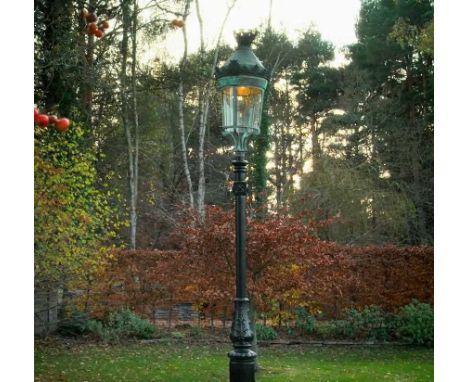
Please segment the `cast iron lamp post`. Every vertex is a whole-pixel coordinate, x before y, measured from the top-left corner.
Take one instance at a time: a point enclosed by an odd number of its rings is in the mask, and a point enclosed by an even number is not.
[[[251,350],[253,338],[249,316],[249,302],[246,285],[246,196],[248,192],[246,182],[247,161],[245,156],[250,135],[259,135],[264,91],[268,83],[268,75],[267,71],[255,55],[250,46],[256,35],[256,32],[240,32],[235,35],[239,46],[221,68],[216,68],[217,87],[221,90],[223,99],[223,135],[230,135],[234,141],[234,158],[232,162],[234,171],[234,182],[232,190],[235,196],[236,208],[236,292],[234,303],[234,314],[230,336],[234,349],[228,355],[230,359],[230,382],[255,382],[255,363],[256,353]]]

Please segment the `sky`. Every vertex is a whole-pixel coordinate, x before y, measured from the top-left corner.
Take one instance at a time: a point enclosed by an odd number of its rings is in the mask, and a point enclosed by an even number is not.
[[[324,39],[333,43],[336,49],[335,66],[344,63],[344,58],[339,49],[356,41],[354,27],[358,17],[360,6],[360,0],[272,0],[272,25],[274,29],[284,31],[293,40],[299,36],[300,32],[313,24],[321,34]],[[234,48],[236,44],[232,32],[239,29],[252,29],[257,28],[268,19],[270,0],[237,0],[225,25],[223,36],[223,40]],[[200,0],[200,6],[204,24],[205,43],[208,47],[214,47],[221,24],[227,10],[229,0]],[[168,58],[177,59],[181,57],[183,50],[182,32],[178,30],[167,35],[161,47],[165,50]],[[199,26],[194,7],[187,20],[188,48],[189,53],[197,52],[199,46]]]

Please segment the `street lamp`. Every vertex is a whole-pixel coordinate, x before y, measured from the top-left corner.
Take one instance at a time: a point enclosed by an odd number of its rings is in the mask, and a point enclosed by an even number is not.
[[[268,72],[252,51],[251,44],[256,36],[256,32],[238,32],[236,36],[238,47],[221,68],[216,68],[217,87],[222,91],[223,113],[223,135],[230,135],[234,142],[234,158],[232,162],[234,171],[234,182],[232,190],[235,196],[236,207],[236,296],[234,302],[234,314],[230,336],[234,349],[228,355],[230,359],[230,382],[255,382],[255,363],[256,353],[251,350],[253,338],[249,315],[249,300],[247,295],[246,280],[246,196],[248,192],[246,182],[247,161],[245,156],[250,135],[259,135],[264,93],[268,83]]]

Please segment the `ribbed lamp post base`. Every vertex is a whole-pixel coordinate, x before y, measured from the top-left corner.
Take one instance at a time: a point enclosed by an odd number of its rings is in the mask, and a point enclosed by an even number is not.
[[[249,299],[245,297],[243,298],[237,298],[234,300],[235,308],[233,320],[230,337],[233,343],[234,349],[228,353],[230,360],[230,382],[255,382],[256,354],[255,352],[251,350],[253,337],[253,333],[250,326],[249,309]]]

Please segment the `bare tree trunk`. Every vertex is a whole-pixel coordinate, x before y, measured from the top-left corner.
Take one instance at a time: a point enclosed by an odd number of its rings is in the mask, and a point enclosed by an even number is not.
[[[199,221],[203,223],[205,219],[205,196],[206,192],[205,169],[204,147],[207,123],[210,106],[209,101],[211,90],[210,86],[208,84],[202,91],[200,99],[200,117],[199,140],[198,162],[199,166],[198,194],[197,205],[197,209]],[[224,27],[230,13],[237,0],[233,0],[229,6],[222,23],[218,35],[214,57],[211,68],[210,79],[213,78],[218,59],[219,47]],[[197,15],[200,26],[200,51],[203,63],[205,54],[205,47],[203,37],[203,22],[199,7],[199,1],[196,0],[196,5]]]
[[[135,237],[133,234],[136,230],[136,208],[134,196],[135,191],[134,189],[135,181],[134,150],[131,129],[128,116],[127,71],[128,49],[128,36],[131,22],[130,9],[130,0],[122,0],[121,3],[123,18],[123,22],[122,26],[123,30],[122,35],[121,51],[122,61],[120,77],[121,85],[121,93],[120,91],[122,114],[122,121],[125,132],[127,142],[127,146],[129,166],[129,179],[130,201],[130,245],[132,249],[136,247]]]
[[[299,127],[299,138],[298,136],[299,142],[299,156],[298,173],[301,180],[304,170],[304,155],[303,151],[304,147],[304,141],[302,128],[302,124],[300,122]]]
[[[272,10],[273,0],[270,0],[269,9],[269,13],[267,23],[267,29],[271,31],[271,24],[272,14]]]
[[[293,189],[294,185],[294,175],[297,170],[293,170],[295,166],[297,169],[297,161],[296,164],[294,160],[293,149],[293,143],[292,124],[293,126],[292,116],[294,112],[292,109],[291,101],[288,83],[286,83],[287,110],[287,138],[288,136],[287,143],[287,162],[288,174],[286,183],[288,187],[288,192]]]
[[[314,114],[312,117],[311,125],[312,145],[312,171],[315,171],[317,168],[318,161],[321,152],[319,142],[317,128],[317,118]]]
[[[280,205],[281,212],[284,206],[284,195],[287,184],[288,179],[287,178],[287,139],[285,129],[285,124],[288,122],[284,120],[281,124],[281,184]]]
[[[206,95],[207,93],[206,89],[199,90],[199,141],[198,162],[199,168],[198,191],[197,205],[198,219],[202,224],[205,220],[205,197],[206,189],[204,151],[204,143],[206,131],[206,121],[209,108],[208,100]],[[199,0],[195,0],[197,16],[200,30],[200,52],[202,65],[204,64],[205,58],[205,48],[203,28],[203,21],[200,10],[199,4]]]
[[[138,181],[139,140],[139,124],[137,107],[136,76],[136,69],[137,29],[137,23],[138,11],[137,0],[133,0],[133,15],[130,9],[131,0],[122,0],[121,3],[123,18],[122,46],[121,44],[122,63],[120,76],[121,86],[122,121],[126,137],[127,145],[129,168],[129,188],[130,210],[130,247],[134,250],[136,247],[137,215]],[[128,82],[127,69],[129,50],[129,33],[132,41],[132,50],[131,54],[132,60],[131,70],[132,112],[133,120],[131,124],[129,118],[129,113]],[[132,132],[132,123],[136,131]]]
[[[200,33],[200,51],[203,59],[205,52],[204,38],[203,21],[200,10],[199,4],[199,0],[195,0],[196,9],[197,17],[199,23]]]
[[[186,0],[185,8],[183,16],[184,25],[183,26],[184,53],[179,66],[180,72],[178,90],[178,101],[179,123],[180,136],[181,140],[181,145],[185,176],[187,182],[190,206],[192,210],[194,207],[194,203],[193,188],[188,161],[187,152],[186,138],[185,134],[184,111],[184,72],[187,56],[187,33],[185,23],[189,10],[191,0]]]
[[[209,101],[207,98],[202,100],[201,109],[200,121],[199,138],[199,150],[198,154],[199,164],[199,172],[198,193],[197,206],[198,214],[198,218],[202,224],[205,220],[205,198],[206,188],[205,171],[204,148],[204,144],[205,140],[207,119],[209,110]]]
[[[137,35],[138,11],[137,0],[133,0],[133,4],[132,41],[132,65],[131,70],[132,82],[133,114],[134,134],[133,167],[133,184],[131,198],[131,242],[133,250],[136,246],[136,235],[138,214],[137,213],[138,191],[138,184],[139,178],[138,174],[139,158],[139,122],[137,104],[136,77],[136,67]]]
[[[281,164],[280,153],[280,142],[282,138],[279,133],[278,123],[277,122],[273,124],[274,130],[274,147],[275,169],[275,176],[276,198],[276,210],[278,214],[281,206],[281,193],[282,193],[281,189],[282,185],[281,174],[281,168],[280,162]]]

